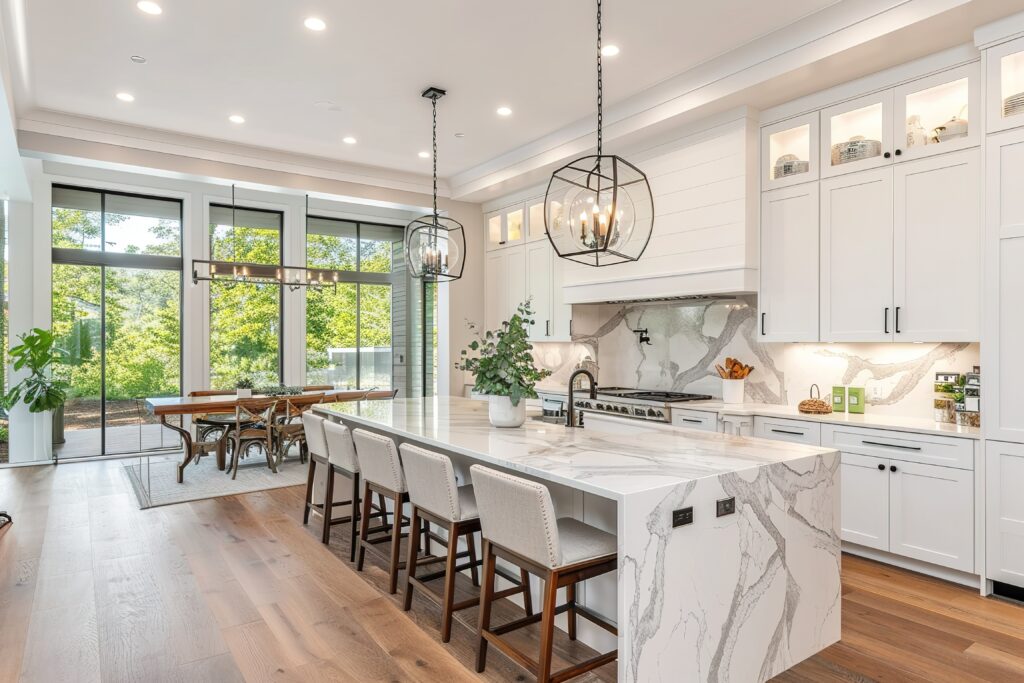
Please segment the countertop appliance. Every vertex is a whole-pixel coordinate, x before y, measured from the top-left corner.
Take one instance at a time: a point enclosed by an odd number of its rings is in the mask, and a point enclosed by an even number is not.
[[[671,423],[671,405],[688,401],[711,400],[712,396],[708,395],[618,387],[606,388],[598,387],[596,398],[573,398],[574,407],[579,410],[616,415],[629,418]]]

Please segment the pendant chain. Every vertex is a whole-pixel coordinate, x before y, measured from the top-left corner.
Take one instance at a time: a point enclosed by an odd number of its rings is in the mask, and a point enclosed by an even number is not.
[[[603,126],[603,79],[602,56],[602,0],[597,0],[597,155],[602,156],[603,138],[602,130]]]
[[[432,102],[433,123],[432,126],[432,149],[433,171],[433,211],[435,218],[435,226],[438,218],[437,197],[438,196],[437,165],[437,96],[431,98]]]

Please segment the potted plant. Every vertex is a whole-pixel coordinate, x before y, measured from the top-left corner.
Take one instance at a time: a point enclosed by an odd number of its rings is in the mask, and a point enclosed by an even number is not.
[[[240,376],[236,381],[236,390],[238,398],[251,398],[254,385],[253,380],[247,376]]]
[[[536,398],[535,384],[550,375],[551,371],[537,369],[533,363],[532,346],[528,341],[528,325],[532,323],[532,310],[530,302],[526,301],[518,306],[515,313],[496,330],[486,331],[461,352],[462,359],[455,367],[472,373],[474,377],[474,391],[488,396],[490,423],[496,427],[520,427],[525,421],[526,398]],[[470,328],[475,331],[476,326],[470,323]]]
[[[9,411],[20,402],[27,404],[31,413],[53,412],[53,425],[52,430],[54,443],[63,443],[64,405],[67,397],[66,393],[67,383],[51,376],[52,366],[66,355],[64,351],[56,347],[52,332],[34,327],[30,332],[19,336],[21,343],[11,348],[9,353],[14,371],[28,369],[29,375],[10,389],[3,398],[4,408]]]

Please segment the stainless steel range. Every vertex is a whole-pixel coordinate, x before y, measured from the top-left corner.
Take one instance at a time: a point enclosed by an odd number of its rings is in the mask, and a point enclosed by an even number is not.
[[[574,406],[578,410],[609,414],[636,419],[671,423],[671,406],[677,403],[713,399],[708,395],[614,387],[606,388],[598,387],[596,398],[574,398]]]

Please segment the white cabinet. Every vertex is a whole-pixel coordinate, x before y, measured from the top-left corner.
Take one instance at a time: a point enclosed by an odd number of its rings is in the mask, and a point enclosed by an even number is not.
[[[958,152],[923,159],[894,166],[894,306],[892,327],[895,341],[924,342],[977,341],[980,337],[982,231],[981,226],[980,149],[969,149]]]
[[[549,243],[537,241],[526,245],[526,288],[527,296],[532,302],[534,324],[530,326],[529,335],[531,340],[546,340],[550,338],[553,313],[553,272],[552,249]]]
[[[519,203],[498,211],[492,212],[485,215],[485,220],[487,239],[486,246],[488,250],[519,244],[523,242],[525,233],[526,208],[523,204]]]
[[[761,252],[758,331],[761,341],[782,342],[813,342],[819,340],[819,306],[817,285],[819,257],[819,183],[805,183],[794,186],[762,193],[761,228]]]
[[[972,471],[894,460],[890,462],[890,552],[967,572],[974,571],[974,484]]]
[[[1024,587],[1024,489],[1024,445],[987,441],[985,445],[986,450],[987,502],[987,564],[986,573],[988,578],[1018,586]]]
[[[791,442],[814,446],[820,446],[821,423],[783,418],[760,416],[754,416],[754,437]]]
[[[821,177],[825,178],[847,173],[890,165],[894,148],[892,123],[893,91],[887,90],[837,104],[821,111]]]
[[[841,540],[884,551],[889,551],[889,501],[890,497],[889,460],[852,453],[842,452],[841,458]]]
[[[977,341],[980,337],[981,225],[979,149],[970,149],[830,179],[821,182],[821,341],[888,341],[927,342]]]
[[[1024,38],[1018,38],[986,49],[987,115],[987,132],[992,133],[1017,127],[1024,125]]]
[[[821,182],[821,249],[820,288],[821,341],[892,341],[893,275],[893,175],[890,167],[827,179]]]
[[[762,128],[761,155],[761,174],[763,191],[819,180],[819,120],[818,111],[807,115],[796,117]]]
[[[493,251],[487,255],[485,267],[485,309],[484,326],[486,330],[495,330],[514,313],[516,307],[526,299],[526,275],[525,252],[521,245],[517,247]]]
[[[564,304],[561,294],[561,265],[549,242],[545,239],[491,251],[487,254],[485,268],[485,329],[496,329],[513,314],[518,306],[529,298],[532,302],[534,324],[529,327],[530,341],[570,341],[571,306]]]
[[[699,430],[717,432],[719,428],[718,425],[718,416],[716,412],[692,410],[691,409],[671,408],[671,420],[673,426]]]

